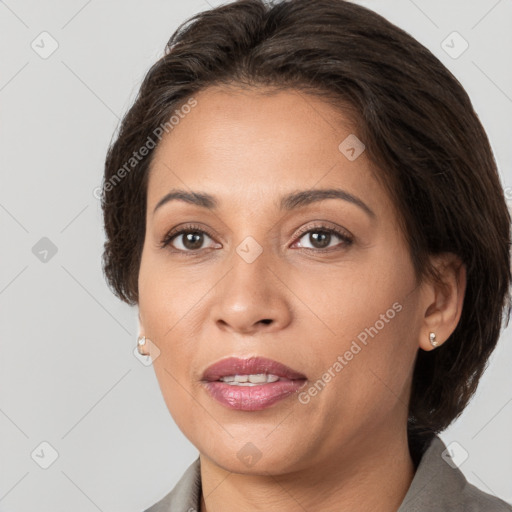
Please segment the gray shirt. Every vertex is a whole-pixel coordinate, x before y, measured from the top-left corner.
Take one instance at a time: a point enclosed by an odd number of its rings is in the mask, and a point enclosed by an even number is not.
[[[397,512],[512,512],[512,506],[506,502],[481,490],[467,481],[464,475],[458,467],[454,467],[443,459],[442,454],[447,448],[439,436],[435,436],[421,458],[410,486]],[[170,493],[144,512],[198,512],[200,508],[201,485],[200,468],[200,461],[199,456],[187,469]]]

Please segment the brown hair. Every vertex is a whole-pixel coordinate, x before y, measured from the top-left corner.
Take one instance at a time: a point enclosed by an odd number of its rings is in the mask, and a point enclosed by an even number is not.
[[[291,0],[274,3],[261,0],[241,0],[198,14],[182,24],[170,38],[164,56],[151,67],[141,85],[136,100],[123,119],[116,139],[110,146],[106,160],[102,201],[106,238],[103,260],[105,276],[116,295],[131,305],[138,302],[138,275],[145,230],[147,176],[154,150],[127,171],[126,163],[193,94],[211,85],[292,88],[323,96],[345,112],[354,112],[357,133],[366,146],[366,152],[395,203],[418,276],[435,276],[428,257],[445,251],[458,255],[467,268],[467,284],[461,318],[450,338],[434,351],[417,351],[409,410],[408,432],[411,452],[416,462],[434,434],[443,430],[462,412],[472,396],[499,337],[505,308],[507,325],[510,317],[510,218],[489,141],[467,95],[460,83],[430,51],[402,30],[372,11],[344,0]],[[125,171],[119,183],[114,180],[124,166]]]

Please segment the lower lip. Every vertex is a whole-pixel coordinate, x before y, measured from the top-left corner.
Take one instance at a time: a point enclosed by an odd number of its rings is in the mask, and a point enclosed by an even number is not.
[[[285,398],[297,392],[306,383],[305,379],[300,380],[292,380],[280,381],[252,386],[240,386],[232,385],[219,381],[215,381],[205,382],[205,386],[210,395],[223,405],[229,408],[238,410],[251,411],[262,410]]]

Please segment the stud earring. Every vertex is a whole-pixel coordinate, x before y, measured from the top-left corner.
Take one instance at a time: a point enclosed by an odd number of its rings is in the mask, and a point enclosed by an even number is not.
[[[144,355],[146,355],[142,350],[146,343],[146,337],[144,336],[142,336],[138,338],[137,342],[137,346],[139,354]]]
[[[433,347],[434,347],[438,346],[438,342],[436,340],[436,334],[434,332],[430,332],[429,335],[430,342]]]

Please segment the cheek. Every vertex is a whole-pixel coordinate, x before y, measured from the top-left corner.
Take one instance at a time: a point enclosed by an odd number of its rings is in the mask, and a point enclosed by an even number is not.
[[[201,426],[205,421],[203,409],[196,398],[197,394],[197,390],[192,388],[190,383],[179,371],[186,365],[178,360],[166,350],[153,364],[156,377],[166,406],[175,423],[182,432],[195,446],[204,434],[201,430]]]
[[[212,286],[212,276],[191,269],[169,264],[164,255],[151,253],[151,251],[146,251],[142,256],[138,282],[139,290],[139,308],[146,335],[166,345],[172,340],[173,345],[187,342],[184,337],[176,335],[186,329],[190,336],[192,327],[197,323],[197,319],[194,321],[201,300]]]
[[[146,335],[159,349],[158,357],[153,360],[153,367],[163,397],[168,409],[178,426],[185,434],[190,431],[190,415],[197,405],[191,397],[196,393],[191,387],[193,384],[189,371],[196,351],[193,345],[194,338],[185,330],[190,328],[190,319],[193,315],[193,306],[199,299],[191,286],[188,286],[176,279],[176,272],[165,271],[148,257],[142,259],[139,277],[139,310],[143,327]]]
[[[405,316],[401,311],[415,289],[415,281],[412,268],[407,260],[392,252],[388,256],[381,250],[378,258],[373,262],[370,258],[346,261],[341,265],[318,268],[310,268],[303,272],[295,272],[287,274],[287,279],[290,289],[299,291],[298,296],[305,307],[300,306],[299,313],[304,317],[308,317],[322,329],[316,339],[320,341],[328,339],[349,340],[361,334],[360,338],[363,342],[368,329],[375,334],[375,330],[371,328],[377,324],[378,335],[398,329],[399,323],[394,320]]]
[[[333,273],[328,280],[319,281],[312,276],[307,277],[308,299],[318,313],[323,323],[329,327],[330,333],[324,329],[327,335],[313,336],[313,328],[309,337],[311,341],[310,349],[318,361],[315,378],[334,383],[325,385],[330,388],[329,399],[325,396],[326,401],[338,401],[340,396],[344,397],[344,407],[349,411],[374,411],[379,408],[390,409],[408,389],[408,383],[417,349],[416,337],[417,297],[414,272],[405,254],[391,253],[387,256],[381,251],[379,260],[360,268],[354,265],[350,271],[340,270],[338,274]],[[337,377],[330,378],[328,371]],[[321,408],[321,400],[316,404]]]
[[[139,310],[142,326],[146,335],[158,349],[158,355],[153,361],[154,370],[164,397],[170,410],[181,408],[183,403],[187,403],[186,393],[182,395],[183,385],[188,386],[190,379],[186,372],[189,367],[189,363],[194,353],[190,335],[185,335],[184,328],[190,325],[190,317],[193,311],[194,301],[197,302],[194,291],[176,280],[177,272],[162,271],[161,265],[149,256],[143,254],[139,275]]]

